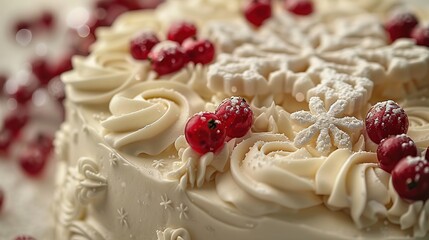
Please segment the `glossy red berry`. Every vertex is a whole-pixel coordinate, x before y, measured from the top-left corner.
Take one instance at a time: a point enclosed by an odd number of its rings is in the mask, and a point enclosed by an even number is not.
[[[4,193],[3,189],[0,188],[0,213],[2,211],[4,202]]]
[[[369,111],[366,117],[365,121],[367,134],[370,139],[374,142],[378,144],[383,139],[393,135],[407,134],[409,124],[408,117],[405,112],[398,104],[391,100],[387,100],[389,101],[380,102],[373,106]]]
[[[197,29],[195,25],[193,23],[189,22],[181,21],[183,22],[177,22],[172,24],[168,30],[167,35],[167,39],[173,41],[177,42],[181,45],[185,39],[195,37],[197,33]]]
[[[33,145],[41,149],[41,150],[45,155],[50,153],[53,149],[53,139],[51,136],[41,133],[39,133],[34,141]]]
[[[53,76],[53,74],[50,66],[46,59],[42,58],[37,58],[32,61],[31,64],[33,74],[36,76],[41,85],[45,85],[49,83],[49,82]]]
[[[20,85],[11,93],[10,97],[16,100],[17,103],[21,104],[25,104],[31,100],[34,92],[35,92],[36,88],[34,86],[28,85]]]
[[[134,58],[140,60],[145,60],[147,59],[150,52],[154,46],[160,42],[158,38],[155,33],[151,32],[143,32],[133,38],[130,43],[130,52],[133,57]]]
[[[260,27],[265,21],[271,17],[272,13],[272,9],[271,2],[268,0],[252,0],[245,6],[244,11],[244,15],[248,22],[257,27]]]
[[[313,2],[310,0],[285,0],[284,4],[284,8],[288,11],[296,15],[299,15],[304,16],[312,14],[314,10]]]
[[[20,131],[27,123],[29,119],[29,115],[26,109],[24,108],[17,108],[7,114],[3,121],[3,129],[5,129],[11,132],[12,133],[16,133]]]
[[[214,113],[205,112],[196,114],[189,119],[185,127],[185,136],[188,143],[194,151],[203,154],[210,152],[216,152],[223,147],[225,141],[226,135],[225,126]]]
[[[378,146],[377,151],[377,155],[380,166],[383,170],[390,173],[394,168],[399,161],[405,157],[410,156],[417,156],[417,148],[414,142],[411,138],[404,134],[400,135],[392,136],[382,140]]]
[[[400,13],[392,16],[385,25],[385,28],[389,37],[390,41],[393,42],[398,39],[401,38],[410,38],[412,30],[417,26],[419,21],[418,21],[417,17],[413,14],[408,12],[404,13]]]
[[[231,138],[239,138],[244,136],[250,129],[252,125],[253,119],[253,113],[250,107],[244,98],[238,97],[231,97],[231,98],[224,100],[218,107],[215,113],[219,118],[225,125],[226,129],[226,135]]]
[[[415,40],[417,45],[429,47],[429,27],[415,27],[411,33],[411,37]]]
[[[53,13],[48,11],[45,11],[41,16],[39,21],[41,26],[48,29],[52,29],[53,26],[55,21]]]
[[[199,40],[198,40],[189,39],[184,42],[183,46],[184,50],[190,61],[191,61],[196,64],[207,64],[212,62],[215,56],[215,48],[213,43],[207,39]]]
[[[179,46],[166,46],[168,47],[162,48],[158,51],[152,51],[149,57],[151,58],[152,65],[152,69],[160,76],[175,72],[183,68],[188,61],[188,59],[182,48]]]
[[[39,146],[35,145],[29,145],[24,151],[20,157],[19,156],[19,161],[21,168],[27,175],[35,177],[35,176],[39,176],[42,172],[45,166],[48,159],[48,155],[45,151],[45,149]]]
[[[400,197],[410,200],[418,201],[419,200],[426,201],[429,197],[429,162],[422,157],[407,157],[402,159],[396,166],[393,170],[391,175],[392,179],[392,183],[396,191]]]

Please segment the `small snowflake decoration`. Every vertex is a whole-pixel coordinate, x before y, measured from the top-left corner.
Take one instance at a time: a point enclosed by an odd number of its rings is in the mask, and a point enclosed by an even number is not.
[[[113,168],[113,166],[117,166],[118,164],[119,159],[118,158],[116,154],[112,152],[109,154],[109,158],[110,164]]]
[[[299,125],[306,127],[306,128],[297,134],[294,141],[294,145],[299,148],[303,147],[309,143],[318,135],[316,142],[316,149],[324,155],[329,154],[333,145],[339,148],[346,148],[351,149],[352,145],[352,141],[349,134],[353,133],[357,133],[361,131],[363,127],[363,121],[360,120],[354,117],[343,116],[345,111],[346,111],[347,101],[343,100],[339,100],[332,104],[328,111],[326,111],[323,101],[318,97],[312,97],[309,102],[310,112],[306,111],[299,111],[291,114],[291,119]]]
[[[182,221],[183,217],[184,219],[188,219],[188,207],[182,203],[177,207],[176,208],[179,213],[179,217]]]
[[[154,169],[159,169],[164,167],[165,165],[165,161],[161,159],[162,160],[153,160],[152,167],[156,168]]]
[[[121,208],[117,210],[118,216],[118,221],[120,222],[121,226],[125,226],[128,227],[128,219],[127,221],[128,216],[127,212],[123,209],[125,208]]]
[[[169,197],[165,194],[161,196],[161,200],[160,204],[166,211],[168,208],[172,208],[172,201],[168,198]]]

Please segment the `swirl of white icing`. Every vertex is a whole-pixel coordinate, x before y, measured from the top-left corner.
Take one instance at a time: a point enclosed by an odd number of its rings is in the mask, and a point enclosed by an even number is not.
[[[73,70],[62,75],[62,80],[66,85],[67,98],[76,103],[91,104],[103,104],[109,102],[113,95],[135,83],[139,80],[145,79],[148,71],[148,63],[143,62],[139,63],[135,62],[128,54],[120,53],[104,53],[94,54],[86,58],[79,56],[73,57]]]
[[[290,139],[294,139],[294,134],[292,129],[291,124],[290,114],[282,108],[272,103],[271,107],[260,107],[262,108],[251,107],[254,114],[254,119],[252,127],[252,132],[263,132],[280,133],[286,135]]]
[[[127,13],[120,16],[114,23],[112,27],[102,27],[97,29],[97,41],[92,47],[92,52],[97,53],[129,53],[129,43],[134,36],[140,32],[145,31],[149,31],[157,33],[158,36],[162,36],[165,29],[165,22],[157,19],[157,14],[152,10],[144,10],[144,12],[140,11],[127,12]]]
[[[401,229],[408,229],[412,228],[413,235],[417,237],[424,237],[429,229],[429,201],[422,201],[408,202],[400,197],[395,190],[392,184],[391,179],[389,182],[389,193],[392,199],[392,204],[387,212],[387,216],[390,221],[401,226]]]
[[[292,143],[283,134],[265,134],[255,134],[243,141],[234,148],[231,157],[231,169],[229,173],[220,175],[216,180],[218,196],[225,201],[230,202],[239,209],[247,214],[254,216],[258,216],[277,211],[280,207],[284,207],[292,209],[302,209],[318,205],[322,203],[322,199],[315,194],[315,187],[313,179],[319,167],[323,163],[323,158],[314,158],[305,148],[299,149],[295,148]]]
[[[107,187],[107,181],[105,177],[100,174],[99,166],[96,161],[90,158],[83,157],[78,160],[78,165],[77,167],[79,175],[79,182],[76,188],[76,197],[79,202],[84,205],[88,204],[88,203],[92,202],[101,196],[105,191]]]
[[[190,234],[189,233],[186,229],[182,228],[172,229],[174,228],[167,228],[163,231],[159,230],[156,231],[157,236],[157,240],[191,240]]]
[[[318,170],[315,179],[316,193],[325,196],[325,205],[330,208],[337,209],[348,209],[353,220],[359,229],[374,224],[380,219],[386,216],[386,206],[390,201],[388,190],[388,184],[389,174],[379,168],[376,154],[367,152],[358,152],[354,153],[347,149],[338,149],[328,156]]]
[[[54,141],[55,151],[56,158],[62,161],[67,162],[69,161],[69,141],[71,137],[71,128],[69,124],[67,123],[63,123],[60,128],[60,130],[56,132]]]
[[[69,227],[70,235],[70,240],[104,240],[104,237],[93,227],[87,223],[82,221],[73,221]]]
[[[203,155],[196,153],[188,144],[184,136],[182,135],[176,140],[175,145],[178,152],[178,156],[181,161],[174,163],[173,169],[166,176],[171,179],[180,180],[181,189],[186,189],[188,181],[193,189],[194,185],[199,188],[206,182],[214,181],[216,174],[224,172],[228,167],[230,154],[234,144],[232,140],[223,147],[221,151],[217,153],[209,152]]]
[[[409,128],[407,134],[411,137],[418,147],[423,148],[427,148],[429,145],[429,107],[421,106],[417,106],[413,107],[404,107],[405,112],[408,116],[409,122]]]
[[[173,144],[178,137],[183,134],[185,125],[189,117],[198,112],[203,110],[205,102],[193,91],[184,85],[179,83],[166,81],[152,81],[141,83],[115,95],[110,102],[110,110],[113,115],[100,124],[106,129],[105,139],[115,148],[121,148],[132,155],[146,154],[153,155],[157,155]]]

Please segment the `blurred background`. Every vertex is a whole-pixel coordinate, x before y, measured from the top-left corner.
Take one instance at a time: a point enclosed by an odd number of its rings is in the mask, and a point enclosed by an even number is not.
[[[89,47],[95,40],[94,30],[100,26],[109,26],[117,16],[126,11],[155,7],[161,0],[30,0],[0,0],[0,149],[0,240],[27,239],[52,239],[52,207],[54,198],[53,189],[55,182],[55,161],[53,157],[53,141],[55,133],[63,120],[63,111],[62,102],[64,98],[63,86],[59,78],[60,74],[71,69],[71,55],[88,55]],[[385,11],[392,5],[393,0],[320,0],[325,7],[352,3],[364,8]],[[429,0],[407,0],[407,7],[418,14],[422,21],[426,23],[429,18]],[[204,2],[208,0],[192,0]]]

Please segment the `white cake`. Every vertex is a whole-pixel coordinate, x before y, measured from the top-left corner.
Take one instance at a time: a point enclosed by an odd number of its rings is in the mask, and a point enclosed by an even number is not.
[[[59,162],[56,202],[56,239],[117,239],[200,240],[237,239],[257,240],[304,239],[417,239],[429,235],[429,203],[422,201],[408,201],[401,198],[392,186],[390,174],[379,168],[374,144],[365,136],[364,121],[368,109],[379,101],[394,99],[405,110],[410,121],[408,133],[421,151],[429,145],[429,49],[415,45],[412,40],[402,39],[391,44],[386,41],[386,34],[378,17],[356,7],[325,13],[321,11],[307,17],[295,17],[275,4],[273,16],[258,29],[252,28],[241,14],[241,1],[191,0],[171,0],[153,11],[141,11],[124,14],[111,28],[99,28],[97,41],[89,57],[74,57],[74,70],[63,75],[67,93],[67,119],[56,137],[56,149]],[[129,51],[129,39],[142,30],[153,31],[164,37],[170,24],[178,20],[188,20],[197,24],[200,37],[208,38],[216,44],[217,57],[213,63],[206,65],[189,64],[180,71],[159,77],[151,70],[150,62],[134,60]],[[247,98],[254,115],[252,128],[244,137],[228,141],[218,153],[197,154],[188,144],[183,133],[189,117],[201,111],[213,111],[226,97],[241,96]],[[323,138],[310,137],[327,128],[325,123],[341,127],[341,137],[337,137],[335,129]],[[314,121],[309,128],[305,119]]]

